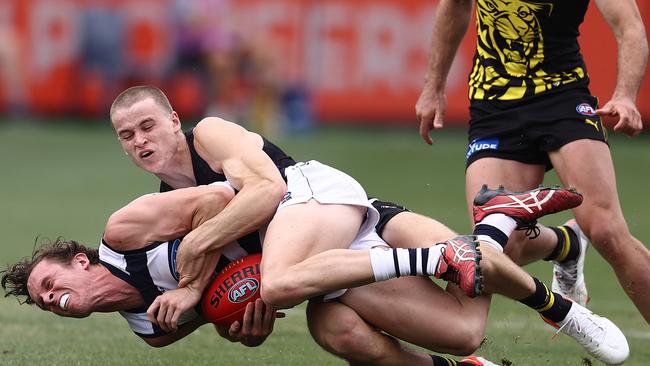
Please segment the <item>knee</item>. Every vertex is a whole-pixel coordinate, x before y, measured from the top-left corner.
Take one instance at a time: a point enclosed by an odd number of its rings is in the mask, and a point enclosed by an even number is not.
[[[623,264],[626,260],[626,249],[631,248],[630,243],[633,239],[625,224],[618,224],[603,219],[598,225],[590,225],[583,229],[593,245],[605,260],[614,265],[618,263]]]
[[[484,333],[478,330],[471,326],[465,328],[464,330],[461,326],[458,331],[457,341],[457,345],[451,349],[448,353],[458,356],[465,356],[473,354],[481,345],[483,341],[484,337]]]
[[[376,341],[377,338],[367,333],[371,332],[368,327],[360,318],[351,316],[339,316],[335,322],[328,322],[327,326],[316,329],[312,329],[314,332],[313,336],[319,345],[331,353],[348,361],[357,363],[361,362],[369,364],[374,364],[383,357],[383,346]]]

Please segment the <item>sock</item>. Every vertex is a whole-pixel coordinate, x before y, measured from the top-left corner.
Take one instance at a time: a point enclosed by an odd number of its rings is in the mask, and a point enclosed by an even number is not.
[[[556,323],[564,320],[572,305],[571,301],[567,300],[559,294],[552,292],[540,281],[536,278],[533,278],[536,285],[535,293],[530,296],[518,301],[535,310],[547,319],[548,319]]]
[[[516,221],[512,218],[503,214],[490,214],[478,223],[475,226],[473,233],[479,241],[487,242],[500,251],[503,251],[512,232],[516,229],[517,225]]]
[[[455,360],[435,355],[430,355],[433,361],[433,366],[475,366],[474,364],[466,362],[459,361],[455,361]]]
[[[441,254],[446,244],[438,244],[430,248],[391,248],[387,246],[377,246],[370,249],[369,251],[372,269],[376,281],[381,281],[402,276],[410,276],[421,275],[430,276],[434,275],[438,265]]]
[[[557,235],[557,244],[552,253],[544,259],[548,261],[553,260],[560,263],[572,260],[576,260],[580,254],[580,248],[579,239],[575,232],[570,228],[566,226],[559,226],[557,227],[549,227]]]

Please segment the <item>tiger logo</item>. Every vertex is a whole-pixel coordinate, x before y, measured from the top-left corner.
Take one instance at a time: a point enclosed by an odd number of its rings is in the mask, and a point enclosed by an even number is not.
[[[518,0],[477,0],[477,15],[479,27],[478,32],[478,51],[480,56],[486,60],[493,59],[501,62],[488,64],[495,65],[496,72],[514,77],[526,77],[532,75],[544,59],[544,43],[540,23],[536,14],[543,12],[550,16],[553,9],[553,4],[533,3]]]

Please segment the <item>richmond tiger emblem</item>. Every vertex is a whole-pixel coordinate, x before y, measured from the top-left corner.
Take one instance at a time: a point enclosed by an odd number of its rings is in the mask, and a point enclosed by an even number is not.
[[[552,75],[547,74],[542,68],[544,57],[544,40],[539,17],[549,17],[553,11],[553,3],[529,2],[518,0],[477,0],[477,58],[470,79],[470,97],[474,99],[519,99],[526,95],[533,94],[576,79],[572,72]]]

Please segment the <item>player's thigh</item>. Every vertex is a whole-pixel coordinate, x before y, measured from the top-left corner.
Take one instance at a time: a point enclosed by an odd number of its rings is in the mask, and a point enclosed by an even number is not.
[[[555,151],[548,153],[560,179],[564,185],[574,187],[584,196],[583,204],[574,209],[574,214],[582,228],[588,233],[597,226],[605,224],[625,225],[617,192],[615,173],[612,158],[607,144],[597,140],[584,139],[571,142]]]
[[[484,157],[473,162],[467,167],[466,174],[466,195],[468,211],[471,216],[473,199],[480,189],[483,184],[487,184],[489,188],[496,188],[501,185],[507,189],[513,191],[525,191],[536,187],[543,182],[545,170],[545,165],[523,163],[518,161],[491,157]]]
[[[424,277],[404,277],[350,289],[338,300],[353,309],[366,321],[384,331],[400,339],[434,351],[458,354],[472,352],[482,341],[485,329],[490,299],[486,297],[471,299],[464,297],[463,301],[440,287],[429,279]]]
[[[423,247],[429,247],[435,243],[442,242],[455,236],[455,232],[435,219],[411,212],[406,211],[393,216],[386,224],[383,229],[381,237],[392,247],[410,248]]]
[[[266,274],[278,271],[282,271],[288,267],[316,254],[331,249],[347,249],[358,234],[366,212],[367,208],[353,205],[329,204],[321,204],[313,200],[307,202],[288,206],[278,211],[268,226],[264,239],[263,245],[264,255],[262,261],[262,272]]]

